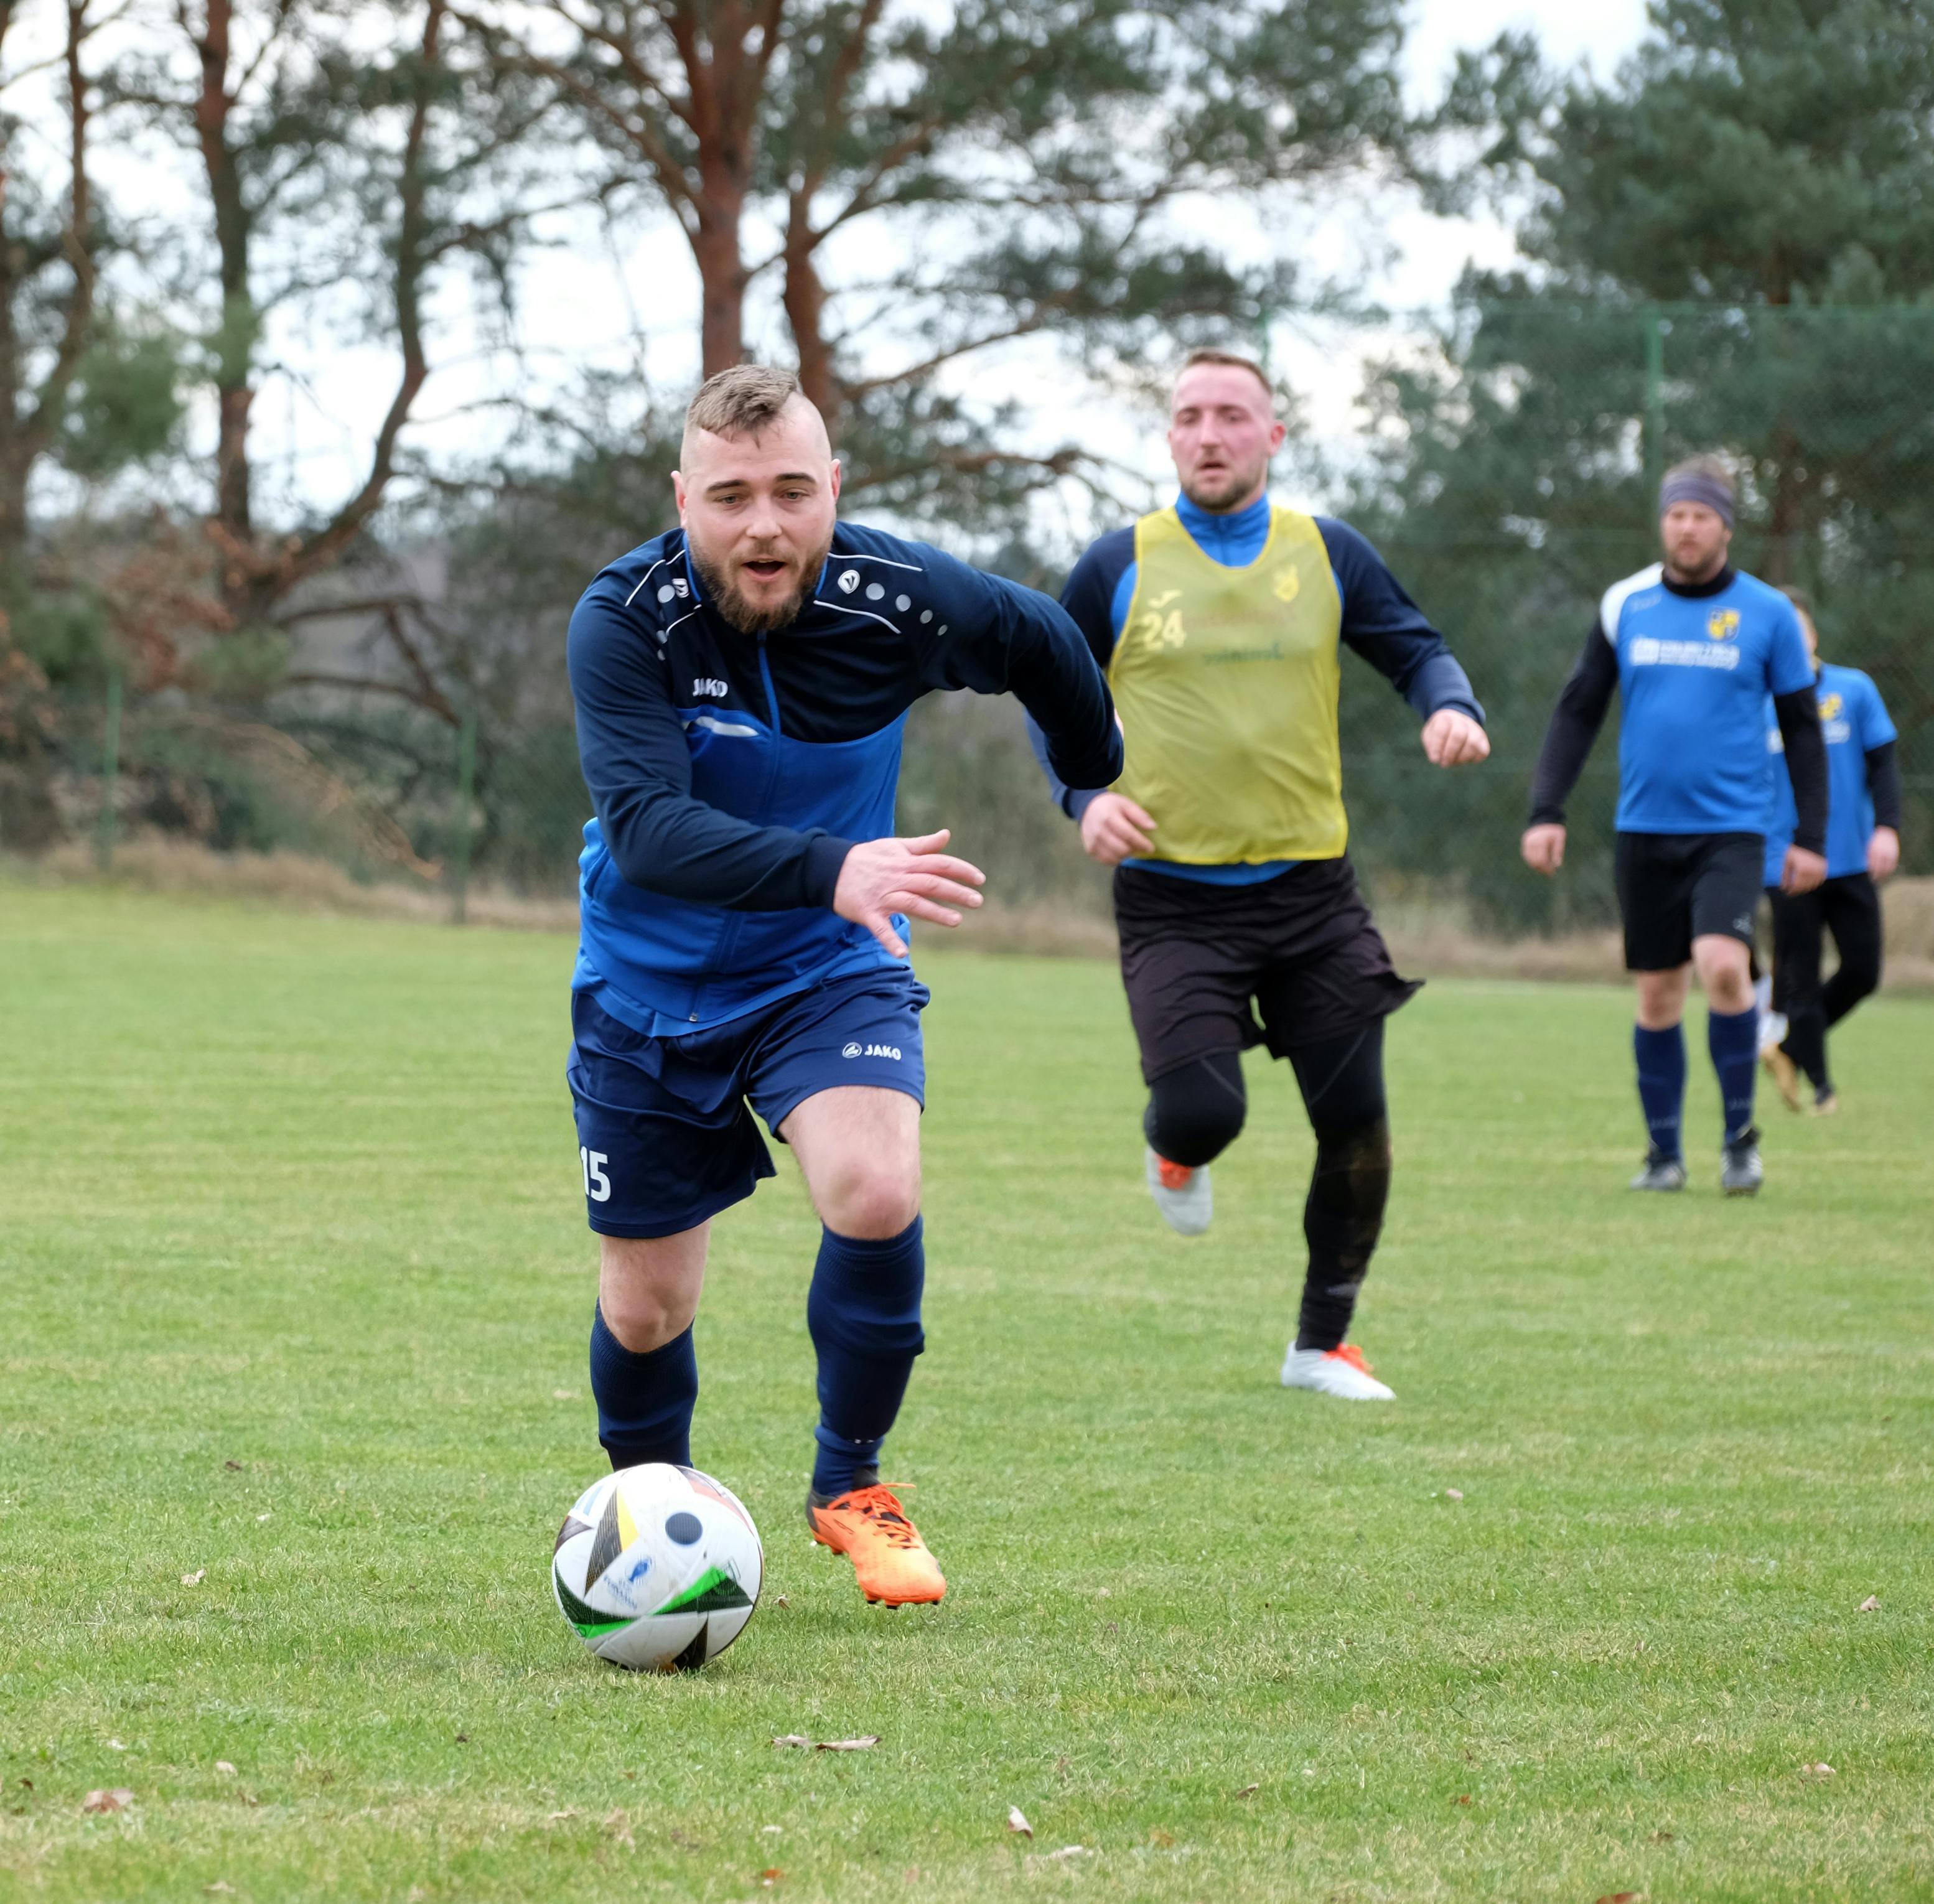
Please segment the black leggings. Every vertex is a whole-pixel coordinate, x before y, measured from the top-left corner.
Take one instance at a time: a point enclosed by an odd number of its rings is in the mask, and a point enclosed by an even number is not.
[[[1782,1047],[1820,1092],[1832,1089],[1826,1053],[1826,1032],[1878,987],[1882,966],[1882,932],[1878,893],[1871,877],[1863,872],[1827,879],[1811,893],[1791,895],[1770,889],[1773,923],[1773,1008],[1787,1016],[1790,1026]],[[1830,931],[1839,956],[1839,969],[1823,986],[1820,976],[1824,934]]]
[[[1378,1239],[1387,1200],[1391,1158],[1382,1062],[1384,1020],[1379,1017],[1351,1032],[1288,1053],[1317,1142],[1316,1158],[1303,1215],[1309,1255],[1297,1346],[1329,1350],[1342,1343]],[[1209,1164],[1240,1133],[1246,1113],[1246,1095],[1238,1053],[1224,1052],[1197,1060],[1155,1080],[1143,1119],[1148,1141],[1160,1157],[1192,1168]]]

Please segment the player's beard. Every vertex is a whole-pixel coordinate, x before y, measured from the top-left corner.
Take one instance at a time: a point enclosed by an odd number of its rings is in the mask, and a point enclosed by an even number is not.
[[[1713,580],[1725,568],[1728,552],[1725,548],[1701,550],[1695,544],[1684,550],[1674,550],[1668,553],[1664,566],[1668,580],[1695,587]]]
[[[1195,478],[1182,485],[1185,496],[1198,507],[1213,514],[1226,513],[1240,500],[1252,495],[1264,480],[1269,466],[1266,459],[1255,462],[1246,468],[1225,464],[1223,471],[1206,483]]]
[[[755,607],[732,578],[731,570],[713,562],[688,538],[688,548],[713,607],[730,625],[745,634],[755,634],[773,632],[790,625],[799,616],[812,595],[830,551],[830,535],[815,549],[807,550],[799,565],[797,583],[791,594],[773,607]]]

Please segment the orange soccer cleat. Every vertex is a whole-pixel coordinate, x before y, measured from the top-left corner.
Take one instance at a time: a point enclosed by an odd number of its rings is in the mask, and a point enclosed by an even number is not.
[[[1360,1347],[1347,1343],[1330,1351],[1297,1348],[1292,1340],[1283,1364],[1280,1379],[1283,1386],[1307,1389],[1342,1399],[1359,1400],[1394,1400],[1393,1390],[1375,1378]]]
[[[1145,1149],[1145,1170],[1149,1188],[1163,1218],[1177,1234],[1188,1237],[1200,1235],[1209,1228],[1213,1216],[1213,1191],[1208,1166],[1187,1167],[1160,1156],[1150,1146]]]
[[[809,1500],[806,1519],[815,1541],[852,1559],[858,1584],[869,1602],[893,1605],[938,1603],[944,1595],[946,1583],[937,1564],[891,1490],[878,1483],[851,1489],[821,1505]]]

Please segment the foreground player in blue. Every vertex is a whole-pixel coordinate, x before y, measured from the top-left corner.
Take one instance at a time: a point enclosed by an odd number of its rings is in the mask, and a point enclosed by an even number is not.
[[[1773,919],[1773,1011],[1788,1022],[1784,1038],[1762,1046],[1762,1056],[1790,1110],[1801,1108],[1799,1079],[1803,1074],[1812,1089],[1811,1107],[1815,1114],[1832,1114],[1839,1107],[1827,1059],[1827,1033],[1878,986],[1883,955],[1879,886],[1897,869],[1900,855],[1901,787],[1896,757],[1896,732],[1872,677],[1855,667],[1818,664],[1818,635],[1804,598],[1788,589],[1817,670],[1816,695],[1828,765],[1829,798],[1826,878],[1812,892],[1788,894],[1779,887],[1783,857],[1797,821],[1794,799],[1776,726],[1767,735],[1774,757],[1773,805],[1767,836],[1764,877]],[[1822,985],[1820,972],[1824,934],[1831,931],[1840,960],[1834,975]]]
[[[806,1515],[815,1539],[850,1556],[866,1598],[892,1604],[941,1598],[942,1575],[878,1469],[923,1339],[919,1125],[925,1083],[919,1014],[929,997],[907,965],[907,916],[951,926],[980,899],[981,872],[944,851],[949,836],[891,837],[904,717],[913,701],[936,688],[1015,692],[1043,732],[1058,773],[1077,787],[1105,785],[1121,770],[1121,744],[1107,689],[1074,625],[1053,601],[917,544],[835,520],[840,475],[822,420],[790,375],[748,365],[710,378],[690,407],[675,487],[682,526],[612,563],[590,586],[572,618],[568,651],[583,768],[598,816],[585,828],[571,1081],[591,1228],[601,1236],[600,1287],[590,1352],[601,1440],[615,1467],[657,1460],[687,1465],[697,1375],[692,1338],[712,1219],[774,1172],[752,1113],[794,1151],[824,1227],[806,1305],[821,1413]]]
[[[1669,471],[1661,487],[1658,515],[1665,560],[1613,585],[1553,712],[1538,766],[1522,854],[1534,870],[1555,875],[1565,857],[1565,807],[1616,689],[1622,699],[1616,869],[1628,965],[1638,993],[1634,1050],[1650,1149],[1632,1188],[1676,1192],[1686,1183],[1680,1129],[1687,1064],[1681,1023],[1691,971],[1696,969],[1708,999],[1708,1042],[1725,1107],[1721,1185],[1728,1195],[1753,1195],[1764,1179],[1752,1108],[1758,1044],[1749,957],[1761,876],[1767,782],[1764,710],[1770,696],[1791,767],[1798,817],[1779,875],[1785,892],[1810,893],[1825,875],[1826,767],[1808,655],[1794,607],[1779,591],[1730,566],[1735,491],[1723,463],[1701,457]]]

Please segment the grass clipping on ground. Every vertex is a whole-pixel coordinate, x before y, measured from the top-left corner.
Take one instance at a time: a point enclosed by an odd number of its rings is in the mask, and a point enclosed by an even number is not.
[[[887,1465],[951,1582],[938,1609],[870,1610],[800,1518],[815,1402],[803,1305],[819,1231],[791,1166],[716,1224],[700,1345],[697,1456],[746,1499],[766,1542],[767,1597],[740,1642],[699,1675],[637,1678],[592,1659],[556,1612],[546,1571],[564,1509],[602,1466],[583,1365],[594,1282],[563,1071],[570,941],[100,892],[13,888],[0,910],[0,1139],[7,1214],[0,1237],[0,1893],[41,1899],[1908,1899],[1934,1890],[1929,1646],[1934,1643],[1934,1293],[1926,1274],[1924,1136],[1934,1110],[1934,1011],[1883,999],[1835,1037],[1842,1116],[1811,1121],[1765,1107],[1768,1188],[1753,1202],[1717,1193],[1718,1104],[1695,1062],[1687,1194],[1635,1198],[1622,1188],[1640,1146],[1622,989],[1440,982],[1402,1012],[1388,1038],[1397,1176],[1360,1334],[1398,1403],[1351,1407],[1276,1385],[1295,1303],[1309,1139],[1287,1071],[1251,1056],[1249,1128],[1217,1167],[1216,1228],[1187,1245],[1163,1231],[1140,1185],[1140,1087],[1116,975],[1105,963],[926,954],[928,1339]],[[779,1749],[791,1737],[879,1743],[851,1752]]]

